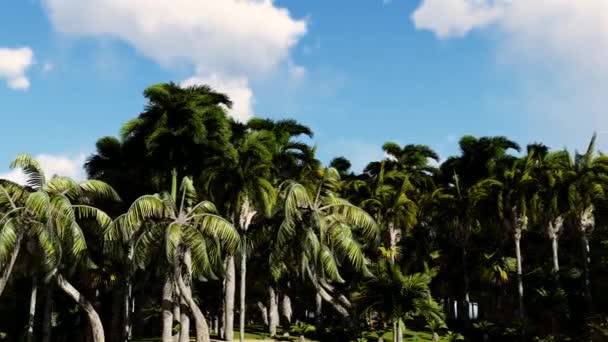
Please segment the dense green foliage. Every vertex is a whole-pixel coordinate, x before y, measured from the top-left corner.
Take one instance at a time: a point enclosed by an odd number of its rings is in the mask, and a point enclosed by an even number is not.
[[[286,332],[324,341],[357,341],[390,338],[398,342],[420,330],[427,340],[545,341],[608,341],[608,295],[603,290],[608,272],[608,157],[595,151],[595,135],[584,153],[553,151],[541,144],[530,144],[525,151],[506,137],[462,137],[459,154],[439,163],[439,156],[427,146],[385,143],[385,159],[370,162],[362,172],[354,172],[346,158],[338,157],[325,167],[315,156],[315,148],[303,142],[314,134],[309,128],[293,120],[253,119],[245,124],[233,121],[226,113],[230,99],[206,86],[181,87],[175,84],[157,84],[143,92],[148,101],[142,113],[122,126],[119,137],[102,137],[84,166],[90,179],[80,183],[64,177],[46,177],[38,163],[26,153],[17,157],[10,167],[23,169],[29,180],[26,185],[0,179],[0,341],[113,341],[140,340],[162,336],[163,341],[186,341],[193,332],[197,341],[208,341],[210,336],[232,338],[222,330],[235,311],[240,315],[241,334],[246,323],[259,335],[277,336]],[[241,301],[235,308],[235,293]]]

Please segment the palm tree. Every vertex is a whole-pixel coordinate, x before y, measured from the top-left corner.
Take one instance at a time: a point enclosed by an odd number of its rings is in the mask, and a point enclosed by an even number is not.
[[[427,269],[423,272],[406,274],[398,263],[393,263],[387,250],[384,254],[372,268],[374,276],[363,283],[362,288],[357,298],[357,304],[363,308],[363,313],[372,313],[379,314],[386,319],[393,322],[393,342],[403,342],[403,322],[416,317],[422,317],[426,323],[437,326],[445,326],[442,308],[432,297],[430,289],[430,283],[438,271],[434,269]]]
[[[477,138],[472,136],[463,136],[459,142],[461,152],[460,156],[448,158],[441,166],[437,177],[439,182],[445,185],[434,192],[433,197],[439,206],[440,221],[447,222],[458,242],[462,251],[462,265],[464,277],[464,302],[469,303],[469,283],[467,265],[467,250],[470,239],[474,231],[480,227],[479,211],[484,199],[490,196],[492,188],[499,184],[492,177],[503,168],[504,164],[513,159],[506,152],[511,149],[519,151],[518,144],[502,136]]]
[[[363,252],[363,247],[357,238],[357,233],[367,241],[372,241],[376,235],[376,225],[372,217],[360,208],[339,197],[337,191],[340,180],[338,172],[333,168],[319,170],[316,179],[311,180],[309,188],[295,181],[285,181],[281,187],[281,203],[284,209],[284,219],[277,233],[276,244],[271,253],[271,264],[276,275],[285,271],[287,262],[292,262],[299,267],[299,275],[309,281],[322,299],[330,304],[343,318],[350,318],[349,309],[353,306],[346,297],[337,293],[331,282],[344,282],[339,270],[339,265],[345,262],[349,263],[353,269],[369,276],[368,261]]]
[[[254,219],[259,216],[269,216],[276,197],[276,190],[272,183],[273,162],[275,143],[274,134],[264,130],[256,131],[243,130],[241,124],[233,123],[242,133],[233,135],[233,143],[236,149],[236,157],[234,163],[227,165],[219,165],[214,168],[209,168],[205,176],[209,192],[222,194],[231,217],[241,236],[240,259],[240,306],[239,316],[240,341],[244,339],[246,299],[246,279],[247,257],[249,244],[247,236]],[[232,272],[234,268],[234,260],[232,256],[227,257],[227,274],[225,332],[225,339],[230,341],[232,337],[231,322],[231,302],[235,291],[231,288],[235,281],[227,281],[235,278]]]
[[[154,163],[150,163],[156,170],[160,170],[161,176],[166,176],[169,170],[175,169],[180,177],[187,175],[198,175],[205,165],[216,163],[218,158],[229,159],[234,157],[234,151],[230,143],[231,127],[225,109],[231,106],[231,102],[226,95],[213,91],[209,86],[199,86],[181,87],[173,83],[162,83],[147,88],[143,93],[148,102],[143,113],[123,126],[121,134],[123,142],[127,145],[132,144],[140,146],[140,151],[151,158]]]
[[[238,233],[230,222],[219,216],[214,205],[207,201],[198,202],[193,182],[187,176],[182,179],[178,194],[175,179],[178,175],[174,172],[171,193],[162,193],[158,195],[146,195],[137,199],[126,213],[120,216],[106,233],[107,239],[111,241],[120,239],[133,247],[133,253],[128,254],[134,264],[141,268],[146,268],[154,253],[160,248],[166,257],[167,274],[163,294],[163,301],[172,302],[171,293],[178,293],[187,308],[194,316],[196,328],[196,341],[206,342],[210,340],[209,331],[205,317],[193,298],[191,287],[193,274],[208,277],[215,277],[214,269],[218,269],[221,262],[220,251],[222,247],[233,251],[239,243]],[[172,335],[173,305],[163,306],[163,342],[172,341]],[[182,310],[183,328],[180,333],[180,341],[189,341],[189,332],[186,328],[190,322]],[[163,244],[159,245],[159,240],[164,238]]]
[[[105,137],[98,140],[96,153],[89,158],[85,166],[90,177],[103,180],[118,186],[125,191],[124,197],[132,201],[145,194],[162,190],[168,181],[166,176],[175,171],[180,177],[187,175],[198,176],[207,164],[215,164],[224,159],[229,161],[234,155],[234,150],[230,144],[231,128],[225,109],[231,106],[231,102],[225,95],[216,92],[207,86],[198,86],[182,87],[173,83],[162,83],[148,87],[143,93],[148,101],[143,112],[136,118],[123,125],[120,139]],[[130,298],[125,298],[123,311],[124,315],[123,323],[127,339],[129,327]],[[130,297],[130,289],[125,289],[126,296]],[[178,176],[170,180],[177,182]],[[143,173],[149,177],[139,177]]]
[[[0,181],[0,206],[9,209],[0,221],[0,244],[0,264],[4,270],[0,289],[4,288],[20,250],[20,245],[24,239],[34,242],[42,255],[43,266],[47,276],[55,280],[61,289],[79,305],[87,314],[95,342],[103,342],[105,338],[101,320],[93,305],[76,290],[63,275],[68,259],[72,259],[75,264],[79,264],[88,259],[86,239],[77,219],[88,218],[94,219],[102,230],[111,223],[111,219],[105,213],[88,204],[96,198],[108,198],[117,200],[118,196],[113,189],[103,182],[92,180],[86,181],[79,184],[66,177],[54,177],[47,181],[40,164],[29,155],[21,154],[11,163],[11,168],[21,168],[28,177],[26,187],[4,180]],[[35,294],[37,290],[37,283],[33,281],[30,310],[30,317],[35,316]],[[72,204],[77,201],[83,204]]]
[[[552,271],[557,282],[559,279],[559,238],[563,230],[565,220],[570,209],[569,197],[570,185],[576,175],[573,170],[573,162],[568,151],[563,150],[550,153],[546,155],[539,179],[541,180],[542,188],[540,197],[543,215],[540,219],[551,242],[552,254]]]
[[[391,254],[391,259],[393,263],[399,255],[399,243],[402,237],[403,232],[412,228],[417,224],[419,207],[415,200],[411,198],[416,189],[410,180],[410,176],[406,173],[402,171],[394,169],[387,172],[386,167],[387,161],[383,161],[375,174],[369,171],[371,177],[366,182],[368,197],[362,201],[360,205],[374,216],[375,220],[379,223],[385,233],[385,247]]]
[[[595,156],[595,151],[596,135],[594,134],[591,139],[587,149],[584,154],[576,153],[573,167],[576,175],[569,187],[569,206],[575,222],[575,226],[581,238],[583,254],[584,286],[585,298],[589,309],[592,303],[590,273],[589,267],[591,260],[591,254],[589,240],[592,233],[595,227],[595,206],[604,200],[605,196],[604,184],[606,184],[606,175],[608,172],[608,157],[603,155]]]
[[[478,184],[482,196],[487,200],[487,194],[491,194],[490,206],[497,208],[496,215],[507,233],[513,238],[517,269],[517,287],[518,291],[519,315],[520,319],[525,319],[524,302],[524,293],[523,272],[521,248],[521,240],[523,232],[527,229],[529,218],[529,210],[537,208],[539,198],[538,194],[540,190],[537,184],[537,173],[548,153],[548,148],[540,144],[532,144],[527,146],[527,155],[522,158],[503,160],[503,167],[495,170],[495,175],[491,178]]]

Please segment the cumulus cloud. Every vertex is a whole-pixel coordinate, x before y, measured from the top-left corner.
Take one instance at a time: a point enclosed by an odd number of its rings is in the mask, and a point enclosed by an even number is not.
[[[189,62],[204,74],[216,72],[227,74],[253,74],[269,71],[288,56],[288,52],[307,31],[306,21],[294,19],[286,9],[275,6],[271,0],[176,0],[172,1],[158,0],[44,0],[51,22],[58,31],[78,36],[109,37],[123,40],[129,43],[146,56],[165,66],[170,66],[183,61]]]
[[[86,179],[83,167],[85,160],[85,155],[82,154],[75,156],[55,155],[49,154],[41,154],[34,157],[40,164],[45,173],[46,177],[49,178],[56,175],[69,177],[78,181]],[[19,169],[14,169],[0,174],[0,179],[7,179],[20,184],[25,184],[27,180],[26,175]]]
[[[411,16],[415,28],[432,31],[439,39],[459,38],[474,30],[483,31],[492,30],[492,41],[496,43],[496,55],[501,66],[513,67],[520,83],[523,96],[522,101],[530,113],[544,114],[540,121],[546,126],[561,125],[562,132],[576,130],[588,134],[599,126],[608,124],[605,113],[608,108],[608,99],[606,95],[608,78],[608,0],[423,0]]]
[[[9,88],[17,90],[25,90],[29,88],[30,82],[25,73],[30,66],[34,63],[34,53],[30,47],[22,47],[18,48],[0,48],[0,80],[5,80]]]
[[[246,78],[227,78],[219,74],[212,74],[208,76],[198,76],[190,78],[182,82],[182,85],[186,86],[198,84],[205,84],[210,86],[215,90],[227,94],[233,102],[233,107],[229,109],[229,113],[232,117],[241,122],[245,122],[254,116],[254,108],[253,110],[254,98],[253,93]]]
[[[51,21],[57,31],[76,36],[118,39],[127,42],[142,54],[168,69],[185,62],[195,70],[193,77],[184,81],[183,84],[205,83],[228,94],[235,103],[230,113],[237,119],[243,121],[253,117],[253,93],[249,85],[249,80],[264,75],[289,59],[289,51],[307,31],[307,21],[293,18],[287,9],[276,6],[272,0],[119,0],[43,0]],[[291,75],[302,76],[304,68],[298,67],[291,70]]]

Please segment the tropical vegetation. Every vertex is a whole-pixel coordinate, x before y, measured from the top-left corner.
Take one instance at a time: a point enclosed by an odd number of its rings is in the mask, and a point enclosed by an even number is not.
[[[9,166],[26,174],[26,184],[0,179],[0,341],[180,341],[243,340],[247,337],[328,341],[426,340],[433,341],[608,341],[608,294],[603,290],[608,281],[608,156],[597,151],[595,134],[583,153],[552,149],[537,142],[524,147],[506,137],[461,137],[459,154],[442,160],[428,145],[385,143],[383,160],[371,160],[363,170],[352,170],[350,162],[340,155],[324,166],[309,141],[314,131],[293,119],[276,120],[256,118],[244,123],[230,118],[231,99],[207,86],[188,86],[165,83],[151,86],[143,92],[147,101],[142,113],[121,126],[118,137],[101,137],[84,165],[88,179],[79,182],[59,175],[45,175],[42,166],[28,154],[19,154]]]

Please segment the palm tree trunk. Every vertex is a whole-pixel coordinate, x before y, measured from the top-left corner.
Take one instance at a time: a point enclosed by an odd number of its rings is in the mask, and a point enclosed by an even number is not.
[[[179,342],[190,342],[190,319],[187,308],[187,304],[183,296],[179,296],[181,297],[178,302],[181,303],[180,325]],[[191,296],[192,292],[191,286],[192,282],[192,266],[191,253],[189,249],[184,252],[183,260],[185,268],[187,284],[185,283],[188,296]],[[182,293],[181,289],[179,292]]]
[[[246,239],[245,234],[242,239],[242,243],[240,263],[240,308],[239,331],[240,333],[239,338],[240,342],[244,342],[245,331],[246,297],[246,272],[247,262]]]
[[[589,240],[586,234],[584,232],[581,239],[583,247],[584,280],[585,300],[587,305],[587,309],[590,310],[592,309],[592,296],[591,289],[590,270],[589,270],[591,262],[591,256]]]
[[[32,342],[34,335],[34,328],[36,308],[37,298],[38,281],[36,277],[33,278],[30,299],[29,315],[27,324],[26,335],[26,342]]]
[[[193,300],[191,292],[186,285],[179,271],[179,269],[176,264],[176,276],[177,282],[181,296],[185,301],[189,309],[194,317],[196,330],[196,342],[210,342],[210,338],[208,325],[204,315],[198,306]]]
[[[265,304],[260,301],[259,300],[256,304],[257,307],[260,313],[261,319],[262,317],[262,323],[265,325],[263,326],[269,327],[269,321],[268,308]]]
[[[284,294],[281,303],[282,314],[285,319],[286,319],[288,324],[291,324],[292,316],[293,312],[290,297],[286,294]]]
[[[397,321],[393,319],[393,337],[393,342],[397,342],[398,340],[398,334]]]
[[[277,327],[279,324],[280,316],[279,318],[278,297],[275,288],[271,285],[269,288],[269,308],[268,312],[269,320],[269,333],[271,337],[276,336],[277,332]]]
[[[322,306],[323,300],[320,294],[316,293],[315,296],[315,305],[316,303],[315,312],[315,318],[317,325],[320,325],[322,320]]]
[[[190,340],[190,318],[187,311],[187,304],[184,299],[181,299],[181,304],[180,327],[180,331],[178,335],[179,337],[179,342],[189,342]]]
[[[397,323],[397,341],[399,342],[403,342],[403,323],[401,319],[399,319],[399,320]]]
[[[54,287],[53,284],[48,284],[46,291],[45,302],[43,311],[42,334],[42,342],[51,342],[52,332],[52,326],[53,304],[53,291]]]
[[[225,287],[224,310],[224,337],[225,341],[233,341],[234,319],[234,302],[236,282],[235,267],[235,261],[233,255],[229,255],[226,259],[226,270]]]
[[[515,243],[515,247],[517,266],[517,278],[518,292],[519,312],[519,316],[522,321],[525,317],[524,304],[524,296],[523,277],[522,260],[520,244],[521,236],[521,232],[516,232],[515,239],[514,238]]]
[[[336,299],[323,288],[316,277],[308,267],[307,272],[308,276],[312,283],[318,295],[320,295],[322,299],[326,301],[331,304],[338,313],[344,318],[348,320],[351,317],[349,312],[343,305],[340,301]]]
[[[559,265],[558,246],[558,242],[557,235],[553,234],[551,237],[552,248],[553,264],[553,271],[557,279],[558,276],[559,270]]]
[[[469,293],[469,286],[468,265],[468,255],[467,250],[465,246],[463,246],[462,249],[463,274],[463,276],[464,293],[463,300],[467,306],[470,300]],[[467,311],[468,314],[468,308],[466,311]]]
[[[91,329],[92,334],[92,338],[94,342],[105,342],[105,337],[102,323],[100,318],[93,305],[72,286],[62,275],[58,274],[56,277],[57,283],[62,290],[70,297],[77,302],[78,305],[86,312],[89,322]]]
[[[181,316],[182,300],[176,283],[174,283],[173,286],[173,297],[172,295],[173,301],[173,325],[176,322],[181,320]],[[179,342],[180,338],[180,332],[182,331],[175,331],[174,335],[173,336],[173,341],[175,342]],[[180,325],[181,327],[181,323],[180,321]]]
[[[162,342],[173,342],[172,330],[173,324],[173,292],[174,285],[172,281],[171,276],[167,275],[165,279],[165,283],[163,288],[162,297],[162,302],[161,306],[162,310]]]
[[[133,242],[130,242],[128,246],[127,255],[128,264],[127,267],[127,274],[125,282],[125,287],[123,309],[123,341],[128,342],[131,336],[132,328],[132,322],[131,315],[134,311],[134,301],[132,293],[132,276],[130,271],[133,260],[134,253]]]
[[[17,237],[14,250],[8,263],[8,266],[4,269],[0,278],[0,296],[1,296],[7,284],[13,269],[15,263],[18,256],[23,238],[23,233],[20,229],[20,232]]]

